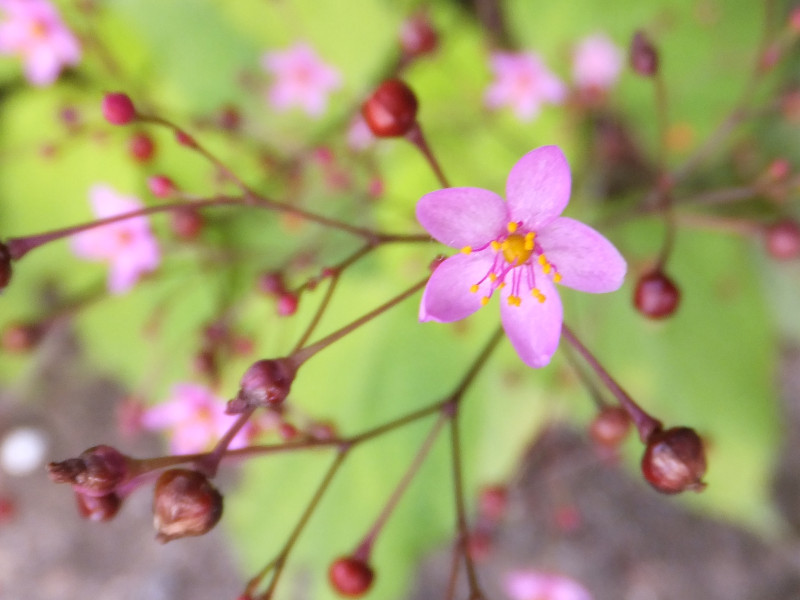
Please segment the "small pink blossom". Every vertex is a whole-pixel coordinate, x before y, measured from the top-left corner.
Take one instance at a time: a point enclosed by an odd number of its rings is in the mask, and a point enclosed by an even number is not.
[[[55,81],[64,67],[70,65],[75,65],[80,61],[81,50],[77,39],[65,25],[56,8],[47,0],[0,0],[0,10],[4,13],[0,28],[0,54],[18,55],[23,59],[26,78],[33,84],[40,86],[49,85]]]
[[[226,402],[206,387],[198,384],[183,383],[174,385],[170,398],[166,402],[146,409],[141,416],[141,423],[144,428],[152,430],[165,430],[169,433],[171,451],[176,454],[186,454],[209,450],[226,432],[238,417],[225,414]],[[237,434],[229,447],[233,449],[245,446],[253,435],[254,427],[249,421]]]
[[[284,51],[267,52],[263,57],[262,65],[274,78],[271,86],[268,91],[268,100],[273,107],[282,111],[298,105],[311,116],[320,117],[327,108],[329,94],[341,86],[341,76],[338,70],[322,61],[312,47],[305,43],[299,43]]]
[[[513,600],[592,600],[591,594],[580,584],[574,580],[561,575],[530,570],[519,570],[510,572],[504,577],[504,586],[506,594]]]
[[[529,121],[538,116],[542,103],[559,104],[565,99],[566,89],[563,83],[546,67],[538,54],[531,52],[494,52],[490,58],[490,65],[494,75],[494,80],[485,94],[485,103],[491,110],[509,106],[521,121]]]
[[[598,33],[584,38],[575,48],[573,55],[573,76],[576,86],[581,89],[605,91],[611,88],[617,81],[622,70],[624,57],[621,49],[616,45],[604,34]]]
[[[502,299],[500,310],[504,330],[523,362],[535,368],[547,365],[558,346],[562,323],[562,306],[555,283],[590,293],[612,292],[622,286],[627,264],[614,246],[595,229],[569,218],[559,216],[568,203],[571,189],[571,177],[568,163],[558,146],[545,146],[527,153],[512,168],[506,183],[506,201],[492,191],[472,187],[448,188],[428,193],[419,200],[416,209],[417,219],[435,240],[462,251],[438,265],[429,279],[422,298],[419,313],[420,321],[451,322],[465,318],[487,304],[497,290]]]
[[[152,233],[147,217],[134,217],[87,230],[74,236],[72,246],[73,252],[78,256],[87,260],[108,262],[110,266],[108,284],[109,291],[114,294],[121,294],[132,288],[142,275],[156,269],[160,261],[160,252],[157,242]],[[95,215],[100,219],[138,210],[144,208],[137,198],[120,195],[108,185],[99,184],[90,189],[90,201]]]

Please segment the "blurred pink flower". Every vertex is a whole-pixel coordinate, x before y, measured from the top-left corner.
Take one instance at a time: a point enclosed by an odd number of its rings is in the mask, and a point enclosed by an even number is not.
[[[626,263],[614,246],[596,230],[575,220],[560,216],[569,201],[571,186],[569,165],[558,146],[546,146],[528,152],[512,168],[506,182],[506,201],[490,190],[466,187],[441,189],[424,195],[416,205],[417,220],[437,241],[462,251],[438,265],[429,279],[420,304],[419,317],[421,321],[451,322],[465,318],[487,304],[496,291],[503,298],[500,308],[503,327],[518,355],[529,367],[538,368],[547,365],[558,346],[562,325],[562,306],[555,283],[590,293],[611,292],[621,287],[626,271]]]
[[[573,76],[576,86],[581,89],[608,90],[618,81],[623,65],[623,51],[601,32],[584,38],[575,48],[573,55]]]
[[[507,573],[503,581],[506,594],[513,600],[592,600],[591,594],[580,584],[572,579],[561,575],[530,570],[520,570]]]
[[[263,57],[262,66],[275,77],[268,91],[268,100],[273,107],[279,110],[286,110],[293,106],[298,106],[314,117],[322,116],[327,107],[329,94],[341,86],[341,76],[337,70],[323,62],[311,46],[305,43],[298,43],[284,51],[267,52]]]
[[[116,294],[124,293],[132,288],[143,274],[155,270],[160,262],[160,250],[152,233],[147,217],[135,217],[91,229],[75,235],[72,241],[73,252],[78,256],[88,260],[108,262],[110,266],[108,284],[109,292]],[[100,219],[124,213],[132,212],[144,208],[137,198],[120,195],[108,185],[98,184],[91,188],[89,194],[94,214]]]
[[[173,386],[171,396],[166,402],[146,409],[141,416],[142,426],[147,429],[160,431],[165,430],[169,433],[171,451],[176,454],[186,454],[205,451],[211,449],[237,419],[236,415],[225,414],[226,401],[213,394],[207,387],[197,384],[184,383]],[[249,421],[237,434],[229,447],[233,449],[245,446],[253,435],[254,427]]]
[[[491,110],[509,106],[521,121],[529,121],[537,116],[543,103],[557,104],[562,102],[566,95],[566,89],[563,83],[546,67],[538,54],[531,52],[512,53],[508,52],[494,52],[490,58],[490,65],[494,75],[494,80],[485,93],[485,103]]]
[[[81,50],[77,39],[65,25],[55,7],[46,0],[0,0],[0,9],[4,14],[0,26],[0,54],[18,55],[23,59],[26,78],[33,84],[41,86],[48,85],[55,81],[63,67],[76,64],[80,61]]]
[[[347,144],[353,151],[360,152],[365,150],[376,142],[376,138],[361,114],[359,112],[351,121],[347,131]]]

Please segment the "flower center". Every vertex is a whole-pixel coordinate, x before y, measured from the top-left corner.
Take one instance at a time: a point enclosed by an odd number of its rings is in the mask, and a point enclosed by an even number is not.
[[[527,262],[534,250],[534,234],[531,232],[524,236],[516,233],[509,235],[501,244],[501,248],[503,255],[507,262],[513,265],[518,266]]]

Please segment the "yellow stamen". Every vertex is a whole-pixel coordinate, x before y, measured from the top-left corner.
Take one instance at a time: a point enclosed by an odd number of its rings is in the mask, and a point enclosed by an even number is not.
[[[489,276],[489,278],[491,282],[495,282],[497,280],[498,276],[494,273],[490,273]]]
[[[504,289],[502,288],[506,287],[506,282],[502,282],[498,285],[497,289]]]
[[[532,254],[532,248],[528,248],[526,244],[526,238],[519,234],[513,234],[508,236],[502,245],[503,254],[507,262],[518,266],[526,263]]]
[[[507,226],[507,228],[508,232],[512,234],[515,233],[518,228],[518,224],[515,222],[509,222]]]
[[[472,250],[471,246],[464,246],[461,250],[462,253],[467,255],[471,254]]]
[[[507,301],[509,306],[520,306],[521,304],[521,298],[520,298],[516,296],[510,295]]]
[[[488,297],[482,297],[481,300],[481,304],[482,306],[486,306],[488,303],[490,298]]]
[[[544,302],[546,298],[541,292],[538,288],[533,288],[531,291],[531,295],[537,299],[540,303]]]
[[[491,246],[493,250],[497,252],[498,251],[501,249],[501,244],[495,240],[491,242]]]
[[[534,248],[534,242],[535,234],[532,232],[530,232],[525,235],[524,246],[525,250],[532,251]]]
[[[553,279],[555,283],[559,283],[561,281],[562,277],[560,273],[555,273]]]
[[[473,284],[470,288],[470,292],[475,293],[476,293],[479,291],[479,287],[477,284]]]
[[[547,263],[547,261],[546,257],[542,254],[543,255],[539,255],[538,260],[539,264],[543,266]]]

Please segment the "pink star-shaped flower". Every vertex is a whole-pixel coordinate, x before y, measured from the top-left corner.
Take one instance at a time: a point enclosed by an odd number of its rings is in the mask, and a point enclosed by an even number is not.
[[[156,240],[151,231],[148,219],[144,217],[135,217],[85,231],[73,237],[72,250],[78,256],[88,260],[108,262],[110,266],[108,286],[110,292],[116,294],[124,293],[134,286],[142,275],[156,269],[160,262],[160,251]],[[100,184],[90,188],[90,200],[95,215],[100,219],[134,211],[144,208],[137,198],[119,195],[111,186]]]
[[[33,84],[41,86],[48,85],[55,81],[63,67],[76,64],[80,61],[81,50],[77,39],[65,25],[55,7],[45,0],[0,0],[0,9],[5,13],[4,19],[0,24],[0,53],[5,54],[18,55],[23,59],[26,78]]]
[[[557,104],[562,102],[566,95],[566,89],[563,83],[546,67],[538,54],[531,52],[512,53],[508,52],[494,52],[490,58],[490,65],[495,78],[485,94],[485,104],[491,109],[510,107],[521,121],[528,121],[537,116],[543,103]]]
[[[610,89],[617,81],[623,68],[623,54],[620,48],[611,41],[606,35],[599,33],[584,38],[575,48],[573,56],[573,77],[577,88],[604,91]]]
[[[570,218],[559,216],[568,203],[571,187],[571,177],[567,161],[558,146],[545,146],[527,153],[512,168],[506,183],[506,201],[492,191],[470,187],[448,188],[428,193],[419,200],[415,211],[419,222],[437,241],[462,251],[440,264],[431,275],[422,298],[419,314],[420,321],[450,322],[463,319],[488,303],[496,291],[501,297],[501,319],[506,333],[523,362],[535,369],[548,364],[558,345],[562,323],[562,307],[555,283],[590,293],[611,292],[621,287],[626,271],[626,263],[614,246],[594,229]]]
[[[226,402],[202,384],[181,383],[173,386],[170,398],[166,402],[146,409],[141,416],[141,424],[147,429],[168,431],[170,438],[170,450],[176,454],[185,454],[199,452],[210,449],[225,433],[236,420],[238,416],[225,414]],[[254,425],[249,421],[235,436],[229,448],[233,449],[246,446],[250,439],[254,434]]]
[[[262,65],[275,78],[268,92],[268,100],[273,107],[279,110],[285,110],[297,105],[314,117],[322,116],[327,107],[329,94],[341,86],[341,77],[338,71],[322,61],[312,47],[305,43],[299,43],[286,50],[266,53],[263,58]]]
[[[508,573],[504,579],[504,586],[506,594],[513,600],[592,600],[591,594],[581,585],[574,580],[561,575],[530,570],[520,570]]]

